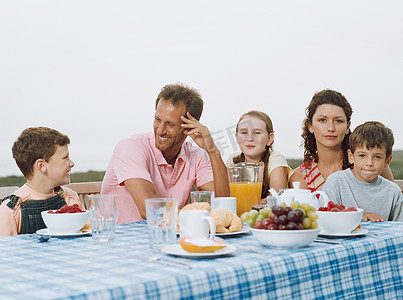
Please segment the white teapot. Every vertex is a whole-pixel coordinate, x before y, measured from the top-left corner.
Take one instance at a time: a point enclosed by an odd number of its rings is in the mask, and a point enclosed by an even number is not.
[[[294,189],[286,189],[281,191],[283,192],[278,193],[272,188],[268,191],[273,195],[277,202],[279,204],[283,202],[288,206],[294,201],[298,201],[300,204],[307,203],[312,206],[318,209],[319,207],[323,206],[327,206],[327,204],[330,200],[325,192],[320,191],[316,191],[312,193],[307,189],[300,189],[300,182],[293,182]],[[315,195],[319,195],[323,196],[318,199]]]

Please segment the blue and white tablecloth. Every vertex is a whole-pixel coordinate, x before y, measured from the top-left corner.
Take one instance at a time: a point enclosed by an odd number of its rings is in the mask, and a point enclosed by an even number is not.
[[[37,234],[0,238],[0,299],[188,299],[339,299],[344,298],[403,299],[403,223],[392,222],[374,223],[363,223],[363,228],[370,230],[366,236],[338,240],[344,242],[339,245],[332,244],[314,243],[305,248],[289,250],[264,247],[258,244],[250,233],[226,239],[229,244],[239,247],[233,255],[212,259],[197,259],[171,258],[180,262],[184,260],[194,266],[189,270],[163,265],[158,263],[139,260],[149,250],[148,233],[145,222],[129,224],[118,225],[116,239],[111,243],[93,243],[91,236],[75,238],[53,238],[45,243],[39,243]],[[258,249],[260,254],[247,249]]]

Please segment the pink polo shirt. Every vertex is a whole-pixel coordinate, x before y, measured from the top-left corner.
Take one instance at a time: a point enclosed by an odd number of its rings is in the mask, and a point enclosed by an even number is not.
[[[125,185],[126,180],[135,178],[144,179],[152,183],[155,189],[157,197],[174,198],[178,199],[178,207],[181,208],[187,203],[193,184],[197,188],[209,182],[213,181],[212,169],[208,155],[205,151],[186,142],[182,146],[181,150],[173,168],[167,163],[160,150],[155,147],[155,138],[153,133],[148,133],[144,134],[136,134],[119,142],[115,149],[104,178],[101,191],[103,193],[118,195],[117,219],[118,224],[138,221],[143,220],[140,215],[136,205]]]

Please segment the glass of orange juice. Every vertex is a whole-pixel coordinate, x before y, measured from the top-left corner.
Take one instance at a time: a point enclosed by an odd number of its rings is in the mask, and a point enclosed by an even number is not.
[[[250,211],[252,206],[260,203],[262,186],[263,172],[264,164],[261,162],[257,164],[241,162],[231,167],[228,167],[230,183],[230,192],[232,197],[236,197],[237,201],[237,213],[239,217],[242,213]]]

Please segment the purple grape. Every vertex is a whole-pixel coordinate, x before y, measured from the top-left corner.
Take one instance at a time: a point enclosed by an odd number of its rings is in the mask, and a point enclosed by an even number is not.
[[[284,214],[284,207],[279,205],[276,205],[272,207],[272,212],[277,215],[279,216]]]
[[[288,221],[288,219],[286,215],[280,215],[279,218],[279,224],[283,225],[287,225]]]
[[[294,222],[289,222],[286,227],[288,231],[289,230],[297,230],[297,224]]]
[[[272,218],[272,223],[275,224],[279,224],[279,216],[278,215],[274,215]]]
[[[280,224],[278,227],[279,230],[287,230],[287,225]]]
[[[267,229],[270,224],[272,224],[272,220],[268,218],[266,219],[265,219],[262,221],[263,223],[264,228]]]
[[[298,214],[298,218],[297,222],[302,222],[302,220],[304,216],[305,212],[300,208],[295,208],[297,209],[292,210]]]
[[[253,228],[258,229],[265,229],[263,225],[263,222],[261,221],[256,221],[256,222],[253,227]]]
[[[287,215],[292,211],[292,208],[288,206],[284,208],[284,214]]]
[[[270,224],[267,229],[270,230],[278,230],[278,226],[275,224]]]
[[[290,221],[296,223],[299,221],[299,216],[298,212],[292,211],[288,213],[287,219]]]

